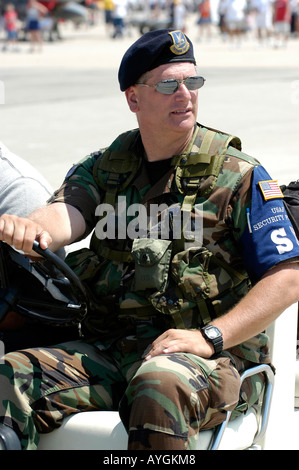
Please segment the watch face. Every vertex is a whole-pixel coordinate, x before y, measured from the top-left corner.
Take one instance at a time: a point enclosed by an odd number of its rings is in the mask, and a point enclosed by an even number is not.
[[[213,329],[210,330],[208,334],[210,335],[208,336],[212,339],[214,339],[219,335],[218,331],[213,328]]]
[[[211,339],[214,339],[220,336],[221,336],[221,334],[219,330],[217,330],[219,329],[215,327],[211,327],[206,330],[206,332],[207,336]]]

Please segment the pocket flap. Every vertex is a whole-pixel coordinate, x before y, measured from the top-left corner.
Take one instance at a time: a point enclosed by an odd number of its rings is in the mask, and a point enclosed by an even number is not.
[[[169,247],[172,241],[166,240],[152,239],[144,238],[139,239],[134,239],[131,253],[135,261],[138,265],[146,267],[152,266],[159,262]]]

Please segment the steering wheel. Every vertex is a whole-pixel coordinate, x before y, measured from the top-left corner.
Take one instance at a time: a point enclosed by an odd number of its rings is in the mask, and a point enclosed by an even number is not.
[[[37,321],[59,326],[75,325],[80,323],[86,314],[88,302],[85,290],[83,285],[77,276],[61,258],[48,249],[42,249],[36,240],[33,245],[33,250],[43,257],[43,261],[34,261],[14,249],[4,242],[0,242],[0,323],[9,312],[13,311]]]

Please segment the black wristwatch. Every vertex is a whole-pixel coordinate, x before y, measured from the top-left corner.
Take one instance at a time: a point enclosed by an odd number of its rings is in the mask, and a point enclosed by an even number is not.
[[[223,349],[223,339],[221,331],[216,326],[212,325],[208,325],[202,328],[201,329],[201,330],[205,339],[213,344],[215,354],[219,354]]]

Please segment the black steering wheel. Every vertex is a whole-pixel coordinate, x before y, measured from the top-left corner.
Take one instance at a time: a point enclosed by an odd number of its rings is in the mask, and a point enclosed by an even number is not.
[[[9,312],[13,311],[37,321],[59,326],[75,325],[80,323],[86,314],[88,302],[84,287],[78,277],[62,259],[50,250],[41,248],[36,240],[33,245],[33,250],[43,257],[43,261],[34,261],[14,249],[4,242],[0,242],[0,323]]]

